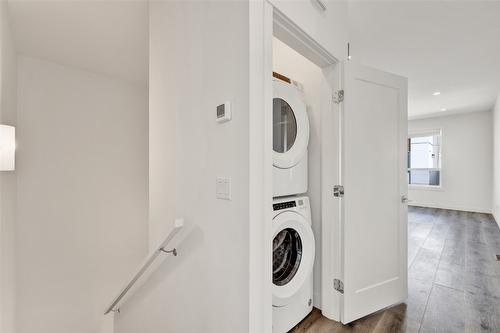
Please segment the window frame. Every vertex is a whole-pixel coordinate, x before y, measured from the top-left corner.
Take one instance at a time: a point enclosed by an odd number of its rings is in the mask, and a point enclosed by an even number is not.
[[[442,128],[433,128],[431,129],[424,129],[414,130],[408,131],[407,140],[416,137],[420,137],[436,135],[440,135],[440,147],[439,152],[440,164],[440,168],[409,168],[407,164],[407,171],[414,170],[431,170],[440,171],[439,176],[439,185],[410,184],[407,185],[410,190],[423,190],[444,191],[443,180],[443,154],[444,136]]]

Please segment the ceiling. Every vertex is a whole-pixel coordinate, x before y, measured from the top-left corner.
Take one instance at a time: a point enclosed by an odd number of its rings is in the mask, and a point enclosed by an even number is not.
[[[62,0],[52,1],[34,0],[30,1],[10,0],[9,4],[17,51],[21,54],[36,57],[98,73],[137,84],[146,86],[148,79],[149,36],[148,5],[147,1],[82,1]]]
[[[491,109],[500,88],[500,1],[373,1],[350,1],[350,28],[351,52],[353,59],[368,65],[408,77],[409,81],[409,116],[413,118],[452,113],[482,111]],[[9,0],[16,43],[19,53],[24,54],[122,79],[127,81],[146,86],[148,79],[148,1],[83,1],[63,0],[51,1],[37,0],[31,1]],[[442,92],[438,97],[431,94],[436,91]]]
[[[456,113],[491,110],[500,89],[500,2],[492,1],[351,1],[350,9],[351,52],[353,59],[365,64],[407,77],[409,81],[409,118],[415,118]],[[437,96],[432,96],[435,91],[442,92]]]

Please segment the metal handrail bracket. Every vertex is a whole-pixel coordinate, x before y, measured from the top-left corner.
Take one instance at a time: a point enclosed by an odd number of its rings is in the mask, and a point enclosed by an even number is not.
[[[173,228],[162,243],[148,256],[135,273],[130,280],[126,285],[114,299],[110,305],[109,305],[104,313],[106,315],[112,312],[120,312],[119,307],[127,294],[145,274],[153,264],[160,255],[166,254],[172,254],[173,256],[177,256],[177,250],[175,249],[167,250],[166,248],[170,242],[183,227],[184,225],[184,219],[176,219]]]

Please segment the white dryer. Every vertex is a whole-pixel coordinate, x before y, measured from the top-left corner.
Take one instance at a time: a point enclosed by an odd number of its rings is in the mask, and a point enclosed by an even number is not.
[[[298,194],[307,192],[308,184],[308,154],[309,132],[309,121],[306,108],[302,92],[294,85],[275,78],[273,82],[273,189],[274,197],[278,197]]]
[[[312,311],[313,288],[313,268],[315,253],[315,244],[313,232],[311,226],[311,217],[309,197],[290,197],[274,200],[273,205],[273,284],[273,333],[286,333],[308,315]]]

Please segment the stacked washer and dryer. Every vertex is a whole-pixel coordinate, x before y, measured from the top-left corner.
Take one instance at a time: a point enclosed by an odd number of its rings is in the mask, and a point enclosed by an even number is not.
[[[312,309],[313,287],[313,268],[315,253],[315,244],[313,232],[311,226],[311,211],[308,197],[303,195],[308,191],[308,161],[309,121],[302,91],[296,84],[282,80],[278,78],[273,78],[273,191],[274,195],[273,206],[273,327],[273,333],[284,333],[290,330],[310,313]]]

